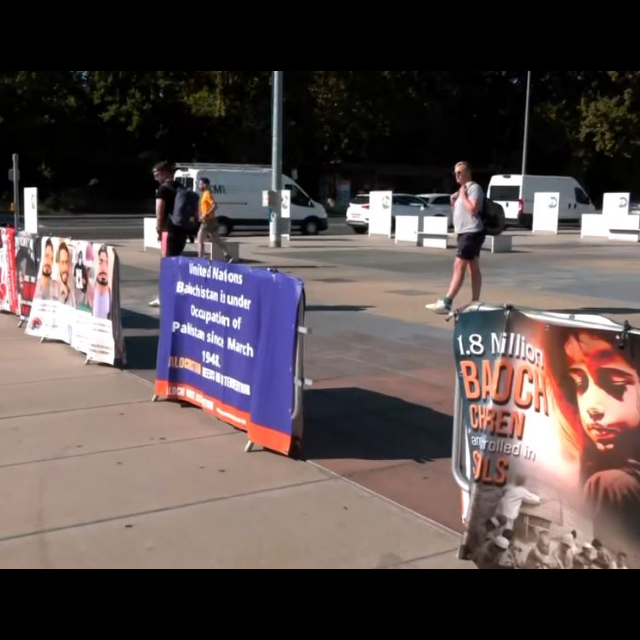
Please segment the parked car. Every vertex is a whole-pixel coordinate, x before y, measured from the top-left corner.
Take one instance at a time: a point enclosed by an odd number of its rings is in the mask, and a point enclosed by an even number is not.
[[[423,200],[433,209],[436,216],[448,217],[450,226],[453,226],[453,210],[451,204],[451,200],[452,194],[437,193],[439,194],[418,194],[418,197]]]

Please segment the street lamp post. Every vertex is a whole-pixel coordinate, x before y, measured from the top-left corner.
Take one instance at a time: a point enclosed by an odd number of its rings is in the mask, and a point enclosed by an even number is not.
[[[525,125],[524,136],[523,155],[522,174],[527,175],[528,163],[529,135],[530,126],[531,94],[532,71],[527,71],[527,82],[526,101],[525,116]]]
[[[272,145],[272,191],[276,193],[276,202],[279,203],[283,184],[282,174],[283,170],[283,104],[284,100],[283,81],[283,71],[273,71],[273,100],[272,123],[273,134]],[[277,204],[271,216],[270,227],[270,248],[282,248],[281,206]]]

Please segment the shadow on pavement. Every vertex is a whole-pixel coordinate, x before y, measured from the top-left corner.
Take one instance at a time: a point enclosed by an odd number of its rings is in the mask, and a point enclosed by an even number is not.
[[[306,307],[306,312],[354,312],[354,313],[366,311],[375,307],[370,306],[347,305],[311,305]]]
[[[125,337],[125,346],[127,357],[127,364],[126,369],[131,370],[147,370],[156,371],[157,355],[159,340],[158,336],[132,336],[130,337]]]
[[[127,369],[141,371],[155,371],[156,367],[159,338],[157,334],[160,327],[160,319],[127,309],[122,309],[122,321],[127,359]],[[149,332],[151,334],[135,335],[135,332]],[[134,333],[134,335],[127,335],[127,333]]]
[[[305,395],[305,405],[304,458],[318,460],[344,459],[367,460],[414,461],[422,463],[451,458],[452,444],[452,417],[422,406],[378,393],[358,388],[310,390]]]
[[[126,309],[122,309],[122,324],[124,330],[158,330],[160,327],[160,320],[157,318]]]

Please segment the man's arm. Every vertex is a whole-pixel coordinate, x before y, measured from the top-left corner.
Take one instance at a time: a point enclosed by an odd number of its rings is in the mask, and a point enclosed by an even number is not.
[[[480,214],[483,205],[481,196],[479,192],[480,187],[476,185],[469,187],[466,185],[460,189],[459,195],[465,207],[472,215],[477,216]]]
[[[524,497],[524,502],[528,505],[534,506],[538,506],[542,504],[542,501],[540,497],[528,491]]]
[[[160,238],[164,228],[165,215],[166,211],[166,202],[163,200],[158,198],[156,201],[156,213],[157,231]]]

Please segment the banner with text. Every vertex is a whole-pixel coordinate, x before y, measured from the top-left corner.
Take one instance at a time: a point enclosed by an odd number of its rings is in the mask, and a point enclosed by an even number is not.
[[[500,310],[461,314],[454,341],[462,400],[462,418],[467,440],[473,487],[467,521],[468,533],[464,554],[485,569],[622,569],[633,566],[640,569],[640,336],[600,317],[539,314]]]
[[[292,450],[294,435],[293,417],[295,391],[294,374],[298,329],[298,317],[303,297],[303,282],[286,275],[234,265],[182,258],[162,260],[161,281],[162,318],[155,394],[164,398],[189,402],[200,407],[217,418],[247,432],[251,441],[268,449],[288,455]]]
[[[17,279],[18,283],[18,314],[21,321],[26,322],[30,316],[32,303],[35,296],[38,277],[38,267],[40,259],[40,241],[39,237],[25,232],[18,233],[16,244]]]
[[[36,287],[26,334],[31,336],[64,342],[86,355],[92,361],[113,365],[124,356],[121,322],[119,286],[119,261],[115,250],[109,246],[58,238],[41,238],[40,243],[41,254]]]
[[[15,246],[15,231],[11,228],[2,228],[0,231],[0,311],[17,314],[18,308],[16,261]]]

